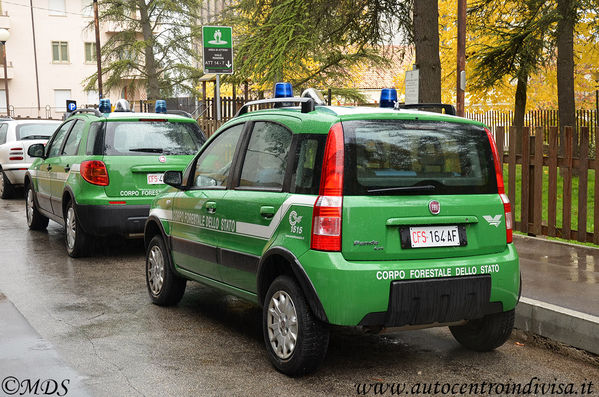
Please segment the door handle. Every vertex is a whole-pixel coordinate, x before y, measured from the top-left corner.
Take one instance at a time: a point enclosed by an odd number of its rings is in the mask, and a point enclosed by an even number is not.
[[[67,164],[64,168],[65,172],[69,172],[70,170],[70,166]]]
[[[205,206],[208,213],[212,213],[211,214],[216,212],[216,202],[210,201],[209,201],[205,203]]]
[[[274,207],[270,206],[261,206],[260,209],[260,215],[266,218],[271,218],[273,217],[275,212]]]

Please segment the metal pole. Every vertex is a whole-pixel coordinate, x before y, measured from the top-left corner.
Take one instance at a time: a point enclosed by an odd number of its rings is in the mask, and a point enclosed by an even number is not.
[[[31,21],[32,25],[33,48],[34,56],[34,63],[36,83],[37,95],[38,118],[42,117],[41,116],[40,92],[39,84],[38,67],[36,44],[35,29],[34,16],[32,0],[30,0]]]
[[[461,72],[465,70],[465,57],[466,35],[466,0],[458,0],[457,19],[458,30],[457,35],[457,67],[456,71],[457,76],[456,95],[456,111],[458,116],[463,117],[464,115],[464,92],[461,88]]]
[[[98,87],[99,98],[103,98],[102,78],[101,57],[100,37],[99,28],[98,7],[97,0],[93,0],[94,14],[95,39],[97,63]]]
[[[10,113],[9,94],[8,85],[7,66],[6,45],[6,41],[3,41],[2,44],[3,49],[4,71],[4,75],[5,93],[6,101],[7,113],[8,117],[10,117]]]
[[[216,100],[216,111],[217,122],[221,120],[221,110],[220,105],[221,107],[220,100],[220,76],[217,72],[216,77],[215,96],[216,96],[215,100]]]

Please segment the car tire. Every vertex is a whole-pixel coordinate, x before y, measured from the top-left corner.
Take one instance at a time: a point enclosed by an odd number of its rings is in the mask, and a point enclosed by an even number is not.
[[[3,171],[0,171],[0,197],[3,199],[8,199],[13,197],[15,192],[14,186],[10,183],[9,179]]]
[[[146,283],[150,297],[153,303],[160,306],[170,306],[178,304],[181,300],[185,292],[187,280],[174,273],[170,261],[169,255],[162,237],[163,236],[157,235],[151,239],[146,252]]]
[[[26,206],[26,216],[27,222],[29,229],[34,230],[42,230],[46,229],[48,225],[49,219],[43,215],[37,210],[35,202],[35,198],[32,186],[28,185],[26,188],[25,198]]]
[[[67,253],[69,256],[74,258],[83,257],[87,255],[89,251],[89,245],[91,241],[88,234],[82,228],[77,216],[73,202],[72,200],[66,205],[65,228],[65,242]]]
[[[515,313],[514,309],[510,311],[487,315],[481,319],[473,320],[462,326],[449,326],[450,330],[456,340],[464,346],[472,350],[481,352],[490,351],[504,344],[510,337],[514,325]]]
[[[307,303],[302,291],[296,282],[288,276],[284,275],[275,279],[269,287],[263,306],[263,335],[270,361],[277,370],[289,376],[301,376],[317,369],[325,357],[329,341],[329,327],[315,317]]]

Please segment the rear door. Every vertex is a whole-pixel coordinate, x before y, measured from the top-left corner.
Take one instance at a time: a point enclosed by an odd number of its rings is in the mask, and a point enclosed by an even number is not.
[[[223,131],[204,147],[193,165],[189,189],[178,193],[173,204],[173,220],[171,228],[173,258],[176,265],[185,271],[214,280],[222,280],[218,265],[217,250],[221,230],[226,224],[223,217],[224,205],[223,200],[240,138],[244,128],[244,123],[239,123]]]
[[[423,259],[477,255],[503,251],[506,244],[505,223],[503,205],[498,193],[492,152],[487,135],[482,127],[458,123],[392,120],[343,121],[346,152],[345,160],[342,234],[342,253],[347,260],[378,260]]]
[[[71,129],[60,152],[60,156],[57,157],[52,169],[54,176],[51,182],[51,199],[54,214],[63,217],[62,210],[62,197],[65,185],[67,179],[72,165],[82,161],[77,156],[81,140],[86,124],[84,120],[77,119]]]
[[[269,121],[257,121],[252,123],[251,134],[240,155],[241,167],[233,188],[226,192],[219,214],[221,221],[221,236],[219,243],[223,281],[230,285],[252,292],[256,291],[256,274],[259,261],[265,247],[284,216],[282,205],[290,194],[283,190],[293,132],[285,125]],[[297,129],[299,120],[289,117],[285,124],[295,124]]]
[[[183,170],[201,147],[204,142],[204,138],[195,122],[176,122],[165,119],[146,119],[148,120],[110,121],[105,122],[104,145],[105,149],[103,160],[108,171],[110,184],[105,188],[106,196],[113,198],[127,198],[136,197],[150,199],[163,189],[162,175],[167,170]]]

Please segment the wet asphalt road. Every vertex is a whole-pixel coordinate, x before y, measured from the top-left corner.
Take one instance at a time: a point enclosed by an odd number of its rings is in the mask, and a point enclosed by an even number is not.
[[[291,379],[274,371],[267,360],[260,329],[260,309],[249,304],[195,283],[189,283],[185,297],[176,308],[161,308],[150,304],[145,285],[143,243],[139,240],[107,240],[97,242],[94,257],[75,260],[65,255],[63,228],[51,221],[47,232],[29,232],[26,226],[23,199],[0,200],[0,292],[7,296],[41,336],[52,344],[66,363],[82,377],[83,384],[91,395],[100,396],[263,396],[356,395],[356,384],[381,382],[406,383],[411,387],[418,382],[443,383],[519,382],[525,385],[534,377],[548,383],[573,382],[577,391],[580,382],[593,381],[593,394],[599,395],[599,359],[569,349],[543,346],[521,335],[514,337],[497,351],[483,354],[471,352],[460,347],[446,328],[401,332],[383,335],[367,335],[353,329],[334,329],[325,363],[316,374],[298,379]],[[31,373],[43,378],[33,365]],[[11,374],[0,373],[0,378]]]

